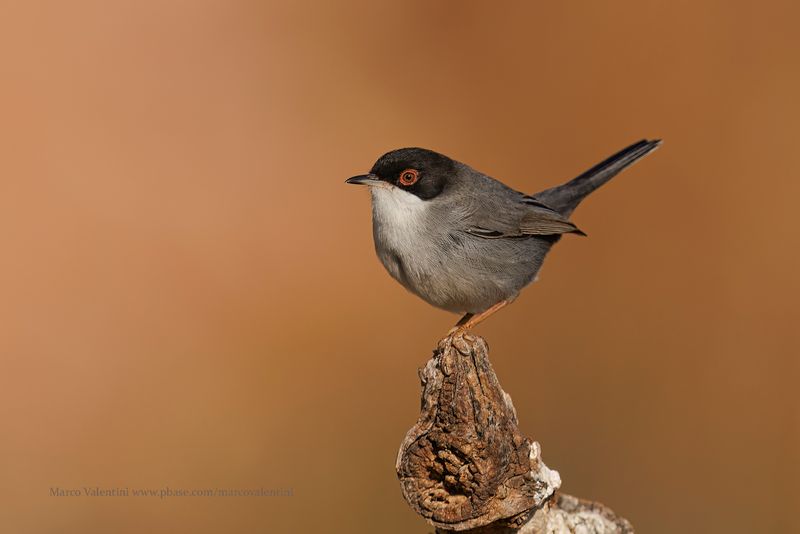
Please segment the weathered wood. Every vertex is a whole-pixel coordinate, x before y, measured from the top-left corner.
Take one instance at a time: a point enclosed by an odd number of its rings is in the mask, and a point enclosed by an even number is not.
[[[488,359],[488,346],[482,338],[464,334],[443,339],[420,375],[423,387],[420,419],[407,433],[399,451],[396,466],[404,497],[415,511],[437,528],[437,532],[461,531],[485,534],[581,533],[590,534],[633,533],[630,525],[603,506],[556,493],[561,483],[559,474],[542,463],[539,444],[524,437],[519,431],[516,414],[510,397],[503,391]]]

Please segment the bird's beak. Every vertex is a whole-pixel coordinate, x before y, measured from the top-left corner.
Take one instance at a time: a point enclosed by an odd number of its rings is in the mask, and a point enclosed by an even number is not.
[[[350,184],[365,185],[378,185],[382,183],[378,176],[374,174],[366,174],[352,177],[348,179],[344,182]]]

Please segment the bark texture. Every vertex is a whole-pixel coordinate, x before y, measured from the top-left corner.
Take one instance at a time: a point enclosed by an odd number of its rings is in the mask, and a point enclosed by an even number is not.
[[[604,506],[557,493],[561,483],[558,472],[550,469],[542,462],[540,445],[520,434],[511,398],[503,391],[488,359],[488,346],[482,338],[466,334],[443,339],[420,375],[423,388],[420,419],[407,433],[399,451],[396,467],[404,497],[415,511],[437,528],[438,533],[457,531],[472,533],[567,534],[625,534],[634,532],[627,521],[617,517]]]

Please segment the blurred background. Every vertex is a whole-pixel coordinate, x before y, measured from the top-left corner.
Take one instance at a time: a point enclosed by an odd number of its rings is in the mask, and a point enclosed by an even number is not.
[[[564,492],[606,503],[643,533],[798,532],[796,512],[800,504],[800,368],[797,132],[800,125],[800,8],[795,2],[398,2],[100,1],[4,2],[0,8],[0,424],[0,529],[4,532],[349,532],[425,533],[431,531],[402,500],[394,471],[397,447],[419,413],[418,369],[457,317],[427,306],[388,277],[373,253],[368,192],[342,183],[394,147],[423,146],[448,154],[529,193],[560,183],[642,137],[663,137],[664,146],[595,194],[573,216],[590,238],[564,238],[550,255],[539,278],[514,304],[478,327],[489,342],[497,375],[515,403],[523,432],[542,443],[545,463],[561,472]],[[191,498],[51,497],[49,488],[291,488],[292,497]]]

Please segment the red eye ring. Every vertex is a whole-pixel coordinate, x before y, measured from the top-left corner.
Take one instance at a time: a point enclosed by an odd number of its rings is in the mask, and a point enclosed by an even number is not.
[[[410,186],[417,182],[419,178],[419,172],[414,169],[407,169],[400,173],[399,180],[400,184],[406,186]]]

